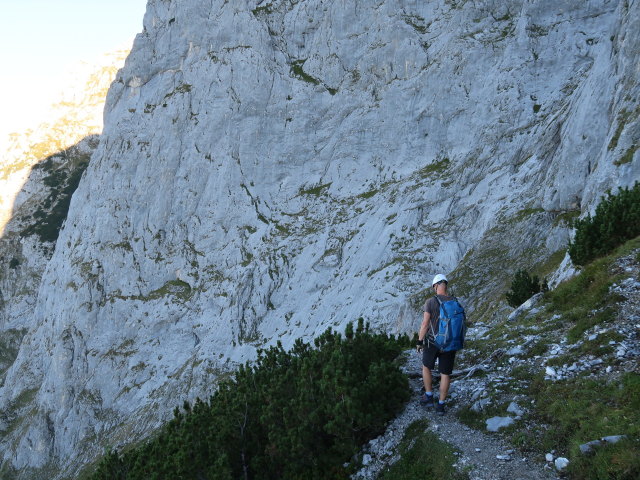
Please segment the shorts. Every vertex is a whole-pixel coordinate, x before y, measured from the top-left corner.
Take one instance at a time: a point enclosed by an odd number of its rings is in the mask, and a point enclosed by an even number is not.
[[[440,374],[449,375],[452,373],[455,359],[456,351],[451,351],[445,352],[438,350],[434,343],[430,342],[427,342],[427,346],[423,349],[423,365],[431,370],[434,370],[436,359],[438,359],[438,369]]]

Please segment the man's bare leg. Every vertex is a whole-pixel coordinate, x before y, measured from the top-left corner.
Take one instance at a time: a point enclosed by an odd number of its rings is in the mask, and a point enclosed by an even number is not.
[[[424,384],[425,392],[432,392],[432,377],[431,370],[423,365],[422,369],[423,383]]]
[[[439,401],[440,401],[444,402],[447,396],[450,384],[450,377],[449,375],[441,374],[440,380],[439,393]]]

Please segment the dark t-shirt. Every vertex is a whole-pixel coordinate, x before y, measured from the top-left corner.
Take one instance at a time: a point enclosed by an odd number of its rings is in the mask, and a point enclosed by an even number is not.
[[[430,324],[427,330],[427,336],[433,338],[432,332],[437,330],[437,322],[439,317],[440,307],[439,303],[434,296],[428,298],[423,308],[423,312],[428,312],[430,315]],[[443,295],[438,295],[439,299],[443,302],[448,301],[453,299],[453,296]]]

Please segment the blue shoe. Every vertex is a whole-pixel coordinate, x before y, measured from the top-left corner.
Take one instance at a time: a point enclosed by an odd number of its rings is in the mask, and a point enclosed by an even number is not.
[[[439,401],[436,406],[436,413],[441,416],[445,415],[445,406],[443,403],[439,403]]]
[[[434,399],[433,395],[429,397],[426,393],[422,393],[420,397],[420,404],[425,406],[426,408],[430,409],[434,407]]]

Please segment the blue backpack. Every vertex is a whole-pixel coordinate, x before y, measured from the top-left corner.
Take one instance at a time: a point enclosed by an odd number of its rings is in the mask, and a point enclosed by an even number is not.
[[[432,332],[436,346],[442,351],[456,351],[463,348],[467,328],[466,325],[466,317],[464,309],[455,297],[450,300],[443,302],[436,295],[435,297],[440,305],[440,309],[437,332]]]

